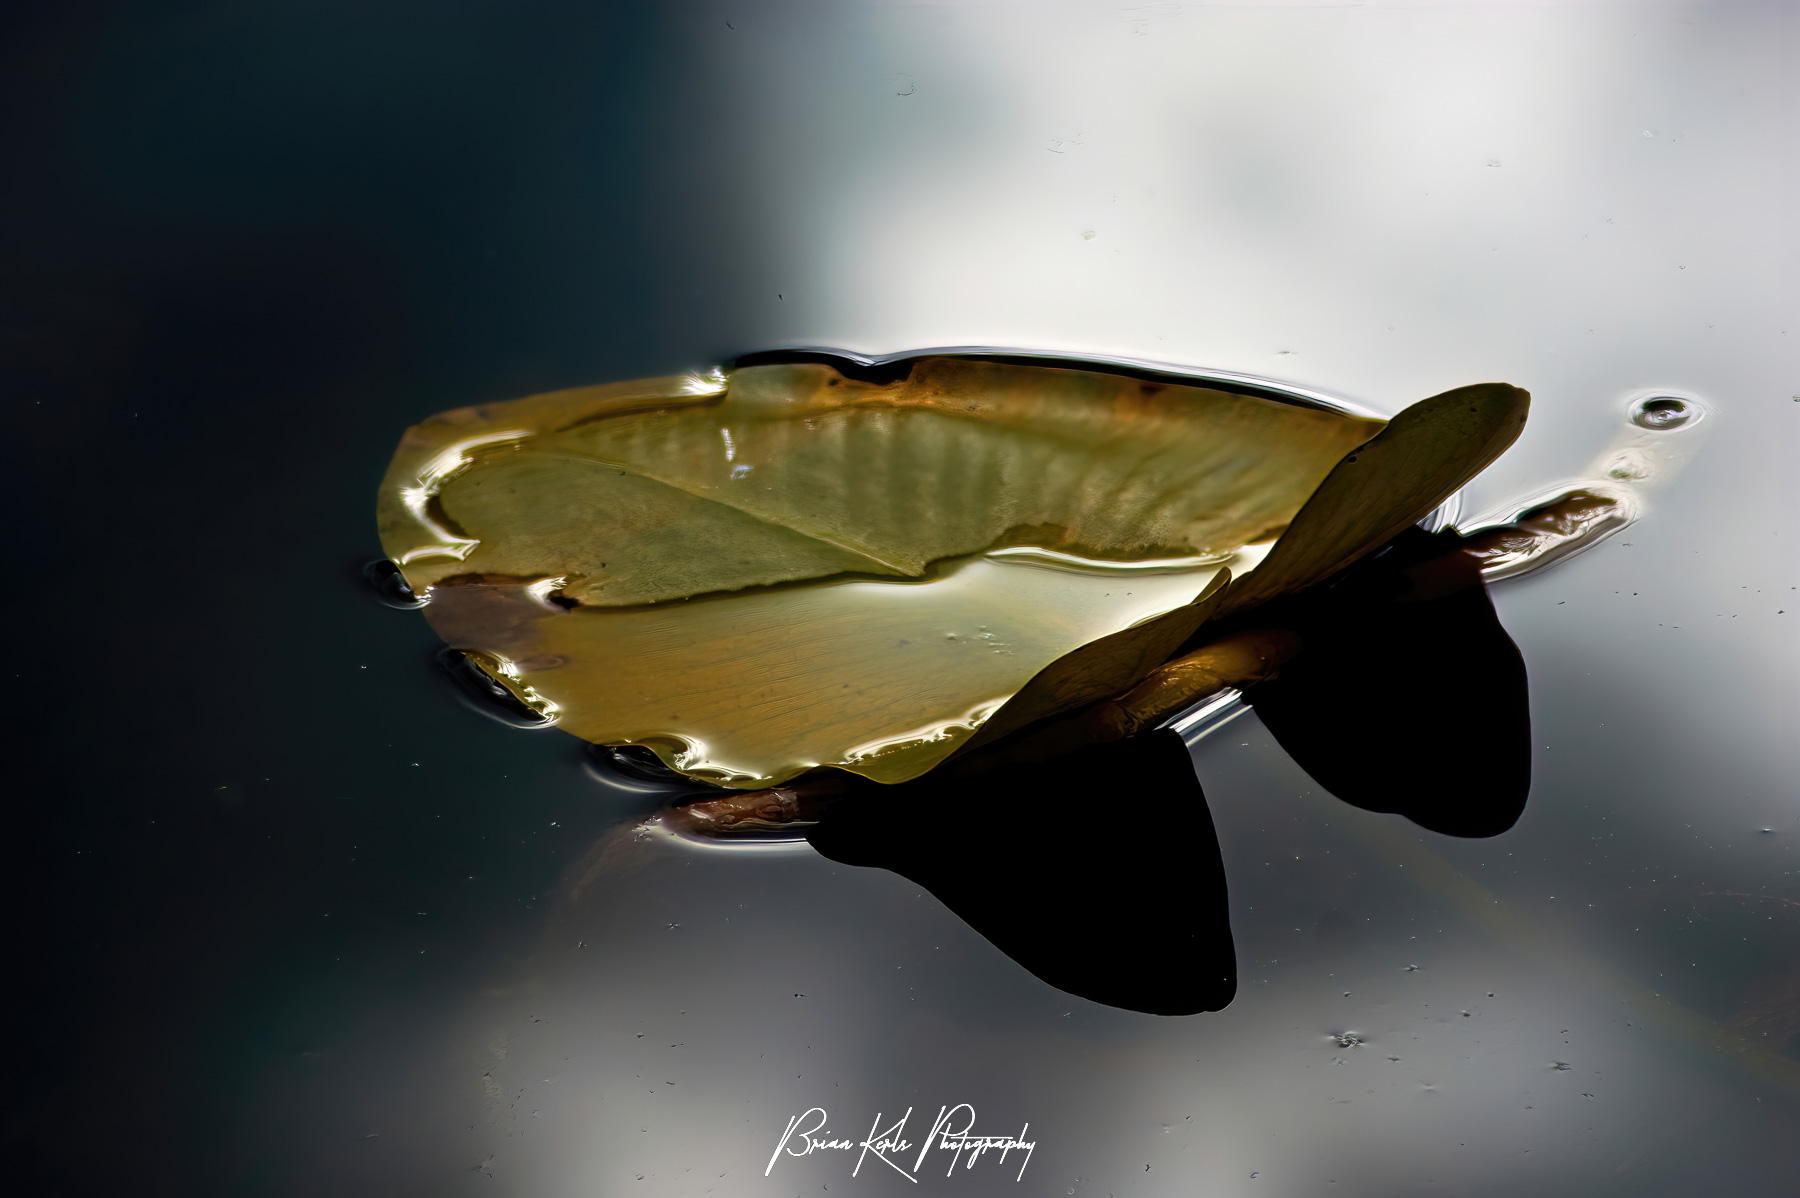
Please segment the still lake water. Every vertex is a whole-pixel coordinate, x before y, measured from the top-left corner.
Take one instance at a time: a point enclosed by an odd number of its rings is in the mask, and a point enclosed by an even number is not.
[[[29,937],[12,1158],[39,1193],[640,1195],[967,1192],[1037,1194],[1789,1194],[1800,1179],[1800,751],[1796,751],[1796,421],[1793,8],[1786,6],[1309,7],[798,5],[547,8],[189,4],[9,17],[7,398],[8,498],[24,514],[16,589],[14,908]],[[419,616],[371,603],[356,571],[374,553],[373,490],[400,429],[435,410],[561,386],[690,370],[771,345],[827,345],[869,354],[972,343],[1175,362],[1287,381],[1386,412],[1461,383],[1504,379],[1534,393],[1526,434],[1463,498],[1479,514],[1583,477],[1646,392],[1696,396],[1709,411],[1636,525],[1582,556],[1492,590],[1531,675],[1535,786],[1520,824],[1493,840],[1453,841],[1324,796],[1247,713],[1192,745],[1229,877],[1241,988],[1226,1011],[1170,1020],[1083,1003],[1044,986],[905,880],[798,851],[710,852],[632,831],[659,795],[592,775],[571,737],[505,727],[462,708],[429,664],[438,643]],[[975,1108],[978,1131],[1036,1141],[1020,1181],[1014,1156],[910,1183],[836,1149],[766,1165],[790,1118],[822,1106],[842,1137],[912,1109],[911,1138],[958,1102]],[[1183,814],[1121,792],[1095,810],[1096,852],[1181,832]],[[1452,709],[1417,735],[1482,742]]]

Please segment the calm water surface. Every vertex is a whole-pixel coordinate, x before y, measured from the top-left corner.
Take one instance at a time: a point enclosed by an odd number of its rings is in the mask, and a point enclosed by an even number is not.
[[[1795,303],[1792,217],[1795,12],[1783,6],[1452,8],[804,5],[543,8],[185,4],[34,11],[6,18],[7,495],[16,513],[12,904],[26,936],[11,1168],[40,1193],[637,1195],[969,1192],[1037,1194],[1789,1194],[1800,1177],[1800,806],[1796,806]],[[1189,363],[1308,385],[1386,413],[1457,384],[1501,378],[1534,392],[1531,426],[1464,499],[1478,513],[1580,477],[1646,391],[1698,396],[1710,414],[1641,522],[1588,554],[1493,590],[1532,676],[1535,789],[1518,827],[1487,841],[1449,840],[1324,796],[1247,713],[1192,746],[1230,880],[1241,989],[1225,1012],[1168,1020],[1087,1004],[1044,986],[904,879],[799,852],[709,853],[632,831],[660,796],[588,773],[571,737],[507,728],[461,707],[430,665],[437,642],[420,617],[371,603],[356,571],[374,552],[373,489],[401,428],[444,407],[582,383],[683,371],[771,345],[830,345],[870,354],[980,343]],[[791,1116],[822,1106],[838,1135],[968,1102],[982,1131],[1036,1140],[1021,1181],[994,1161],[910,1183],[835,1149],[765,1167]],[[1181,832],[1184,814],[1127,789],[1095,800],[1095,853]],[[1415,735],[1457,738],[1478,762],[1483,734],[1449,710]]]

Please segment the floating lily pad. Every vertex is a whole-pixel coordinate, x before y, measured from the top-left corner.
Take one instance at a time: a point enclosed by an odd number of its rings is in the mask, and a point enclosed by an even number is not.
[[[1455,467],[1497,453],[1486,391],[1396,425],[1424,428],[1384,447],[1380,421],[1244,394],[1085,370],[946,357],[920,359],[895,383],[861,382],[819,362],[753,366],[708,378],[663,379],[576,390],[446,413],[407,432],[381,490],[382,539],[439,632],[529,705],[594,743],[646,745],[689,776],[738,787],[767,787],[824,764],[890,783],[921,775],[995,719],[993,736],[1137,683],[1258,577],[1264,554],[1282,567],[1273,592],[1305,584],[1319,569],[1381,543],[1376,533],[1466,474]],[[1350,454],[1367,443],[1379,461],[1357,477],[1403,479],[1398,491],[1338,484]],[[1355,519],[1314,515],[1326,477],[1329,509],[1347,503],[1371,509]],[[1282,532],[1305,509],[1306,545],[1294,552]]]

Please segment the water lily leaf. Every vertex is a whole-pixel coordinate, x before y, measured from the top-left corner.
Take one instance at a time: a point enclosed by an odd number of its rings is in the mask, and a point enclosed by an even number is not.
[[[1126,634],[1046,680],[1006,721],[1141,677],[1194,631],[1221,591],[1192,606],[1223,568],[1251,565],[1345,453],[1381,428],[1378,421],[1246,395],[1080,370],[939,357],[921,360],[897,383],[860,382],[819,363],[747,367],[718,380],[668,379],[573,391],[446,414],[409,432],[382,487],[382,541],[448,643],[471,651],[509,690],[571,732],[598,743],[643,743],[689,775],[742,787],[767,787],[822,764],[893,782],[923,774],[968,739],[1046,666],[1092,642]]]
[[[1015,545],[1106,561],[1223,557],[1285,525],[1337,458],[1380,428],[1375,421],[1204,388],[1141,381],[1114,374],[946,358],[921,360],[906,379],[884,385],[856,381],[816,362],[736,370],[717,397],[653,399],[675,389],[669,379],[609,393],[573,392],[566,414],[551,396],[459,414],[417,429],[385,485],[384,545],[416,589],[459,575],[560,578],[559,595],[586,606],[630,606],[847,573],[917,578],[938,561]]]
[[[1263,562],[1233,586],[1220,607],[1220,617],[1259,605],[1282,594],[1298,592],[1333,575],[1430,513],[1494,460],[1516,439],[1528,416],[1529,392],[1505,384],[1489,383],[1459,388],[1416,403],[1395,416],[1377,436],[1348,453],[1310,497]]]

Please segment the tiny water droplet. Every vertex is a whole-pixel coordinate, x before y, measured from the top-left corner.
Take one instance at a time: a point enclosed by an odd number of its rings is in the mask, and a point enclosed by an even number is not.
[[[533,729],[550,727],[554,721],[526,704],[498,681],[479,664],[474,654],[447,645],[436,652],[435,659],[444,676],[454,685],[458,697],[473,710],[513,727]]]
[[[377,601],[385,606],[400,610],[416,610],[427,605],[428,600],[422,598],[413,591],[396,563],[387,558],[380,558],[366,564],[362,570],[362,575]]]
[[[589,744],[583,746],[583,755],[590,769],[604,779],[619,776],[638,782],[674,784],[686,789],[713,789],[705,784],[689,778],[663,763],[651,749],[638,745],[605,746]]]
[[[1695,414],[1695,406],[1686,401],[1668,395],[1644,399],[1634,405],[1630,418],[1631,422],[1639,427],[1655,431],[1665,431],[1678,428],[1690,422]]]

